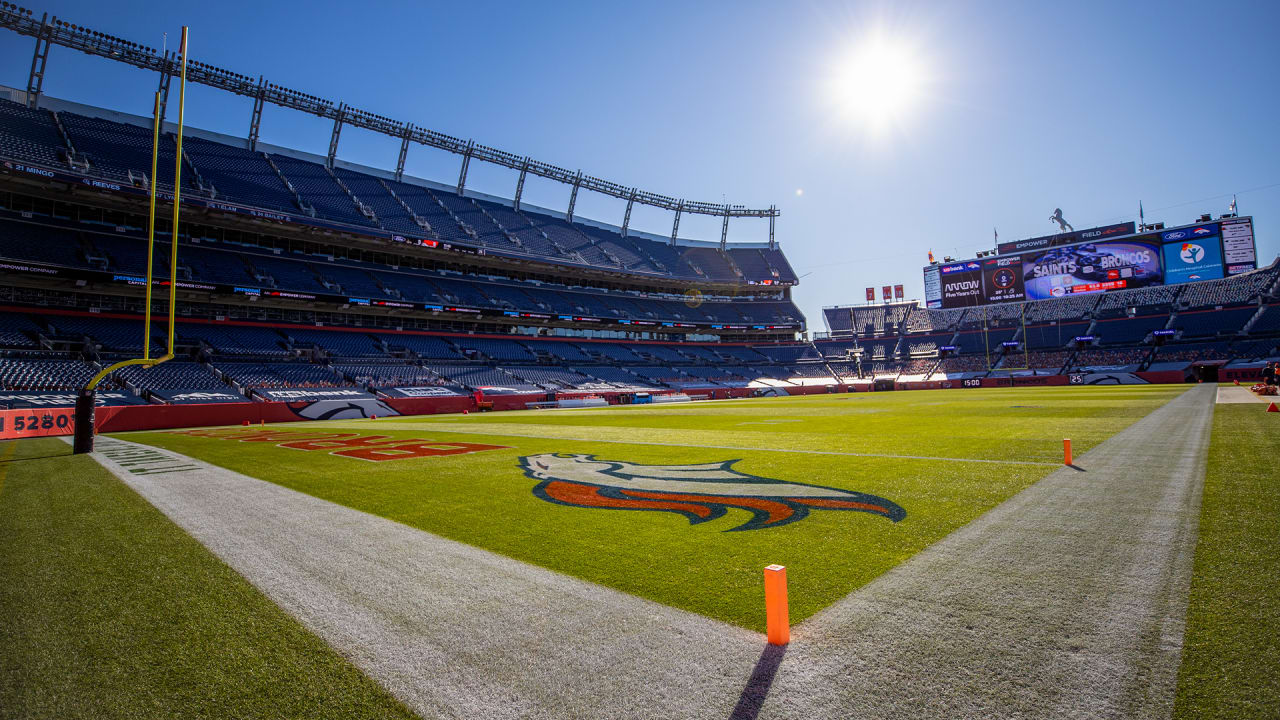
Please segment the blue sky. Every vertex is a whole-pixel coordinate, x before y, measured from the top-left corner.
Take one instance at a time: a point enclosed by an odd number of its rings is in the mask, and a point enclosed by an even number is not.
[[[863,301],[863,287],[903,283],[909,297],[922,297],[921,269],[928,251],[960,257],[991,246],[993,226],[1004,241],[1050,233],[1055,206],[1078,228],[1135,218],[1141,200],[1150,219],[1179,224],[1224,211],[1235,192],[1242,212],[1256,216],[1260,260],[1280,254],[1275,226],[1280,220],[1280,47],[1274,41],[1280,2],[885,2],[415,3],[160,3],[53,1],[28,8],[153,46],[168,32],[173,47],[181,24],[191,25],[191,57],[391,117],[644,189],[689,199],[781,208],[777,237],[803,281],[794,294],[813,329],[822,330],[820,307]],[[832,109],[831,68],[875,32],[909,46],[929,79],[921,98],[893,127],[876,134]],[[155,76],[54,47],[44,89],[50,95],[147,115]],[[238,135],[247,134],[250,102],[194,86],[188,94],[188,124]],[[262,131],[264,141],[319,153],[327,151],[330,123],[313,117],[268,107]],[[369,165],[393,168],[398,144],[369,132],[347,129],[338,156]],[[29,38],[0,34],[0,83],[24,88],[33,43]],[[458,158],[416,146],[407,167],[413,175],[456,181]],[[473,163],[468,187],[508,197],[514,192],[515,173]],[[620,224],[623,203],[587,193],[579,197],[577,214]],[[526,186],[526,201],[561,208],[567,204],[569,188],[533,179]],[[633,227],[669,234],[671,213],[636,209]],[[681,235],[718,240],[718,220],[685,216]],[[767,240],[766,221],[731,222],[730,240]]]

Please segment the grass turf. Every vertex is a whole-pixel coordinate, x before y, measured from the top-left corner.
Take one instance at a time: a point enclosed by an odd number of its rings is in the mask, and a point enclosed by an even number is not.
[[[1201,518],[1175,708],[1175,718],[1280,718],[1280,547],[1280,416],[1266,413],[1262,404],[1217,404],[1203,497]]]
[[[0,718],[410,718],[415,716],[89,457],[69,455],[69,445],[55,438],[0,443],[0,664]]]
[[[774,562],[788,566],[792,622],[799,622],[905,560],[1052,471],[1061,460],[1061,439],[1071,436],[1078,456],[1186,389],[1175,385],[926,391],[775,398],[689,405],[308,423],[273,429],[326,430],[504,445],[509,449],[465,455],[371,463],[331,454],[174,433],[131,433],[126,439],[164,447],[309,494],[584,579],[749,628],[764,629],[760,568]],[[519,469],[519,457],[544,453],[582,453],[642,464],[695,464],[741,459],[734,469],[766,477],[870,493],[902,505],[908,516],[897,524],[871,514],[816,510],[806,519],[784,526],[741,532],[723,532],[748,520],[746,511],[730,510],[728,517],[696,526],[672,513],[586,509],[547,503],[530,492],[537,483]],[[901,456],[1031,462],[1044,464],[977,463]],[[814,453],[870,453],[898,458]]]

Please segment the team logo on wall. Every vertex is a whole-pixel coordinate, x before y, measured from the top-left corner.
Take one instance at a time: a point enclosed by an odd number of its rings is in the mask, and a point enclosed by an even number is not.
[[[723,517],[730,508],[745,510],[752,514],[751,520],[729,530],[753,530],[784,525],[804,519],[813,509],[867,512],[897,523],[906,516],[905,510],[893,502],[873,495],[746,474],[731,469],[738,460],[695,465],[646,465],[600,459],[593,455],[548,453],[520,458],[520,464],[527,477],[541,481],[533,490],[534,495],[548,502],[582,508],[671,512],[685,516],[694,525]]]
[[[312,420],[357,419],[375,416],[381,417],[396,416],[398,412],[382,401],[371,398],[362,398],[353,400],[322,400],[300,403],[286,403],[289,409],[301,418]]]

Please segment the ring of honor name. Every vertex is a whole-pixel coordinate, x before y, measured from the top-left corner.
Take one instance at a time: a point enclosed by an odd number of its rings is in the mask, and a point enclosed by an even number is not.
[[[520,457],[520,466],[529,478],[541,481],[533,490],[535,496],[552,503],[582,508],[668,512],[684,515],[693,525],[724,517],[729,508],[745,510],[753,514],[750,521],[729,529],[735,531],[777,527],[804,519],[812,509],[857,511],[877,515],[896,523],[906,516],[905,509],[887,499],[868,494],[756,476],[736,471],[732,467],[739,460],[693,465],[648,465],[600,459],[593,455],[556,453]]]

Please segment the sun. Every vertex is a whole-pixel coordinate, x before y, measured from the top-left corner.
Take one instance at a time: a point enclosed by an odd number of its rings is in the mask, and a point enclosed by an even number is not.
[[[874,32],[851,46],[834,64],[829,83],[830,98],[845,119],[864,124],[871,130],[880,131],[903,122],[922,98],[927,80],[927,64],[914,45],[902,38],[891,37],[882,32]]]

